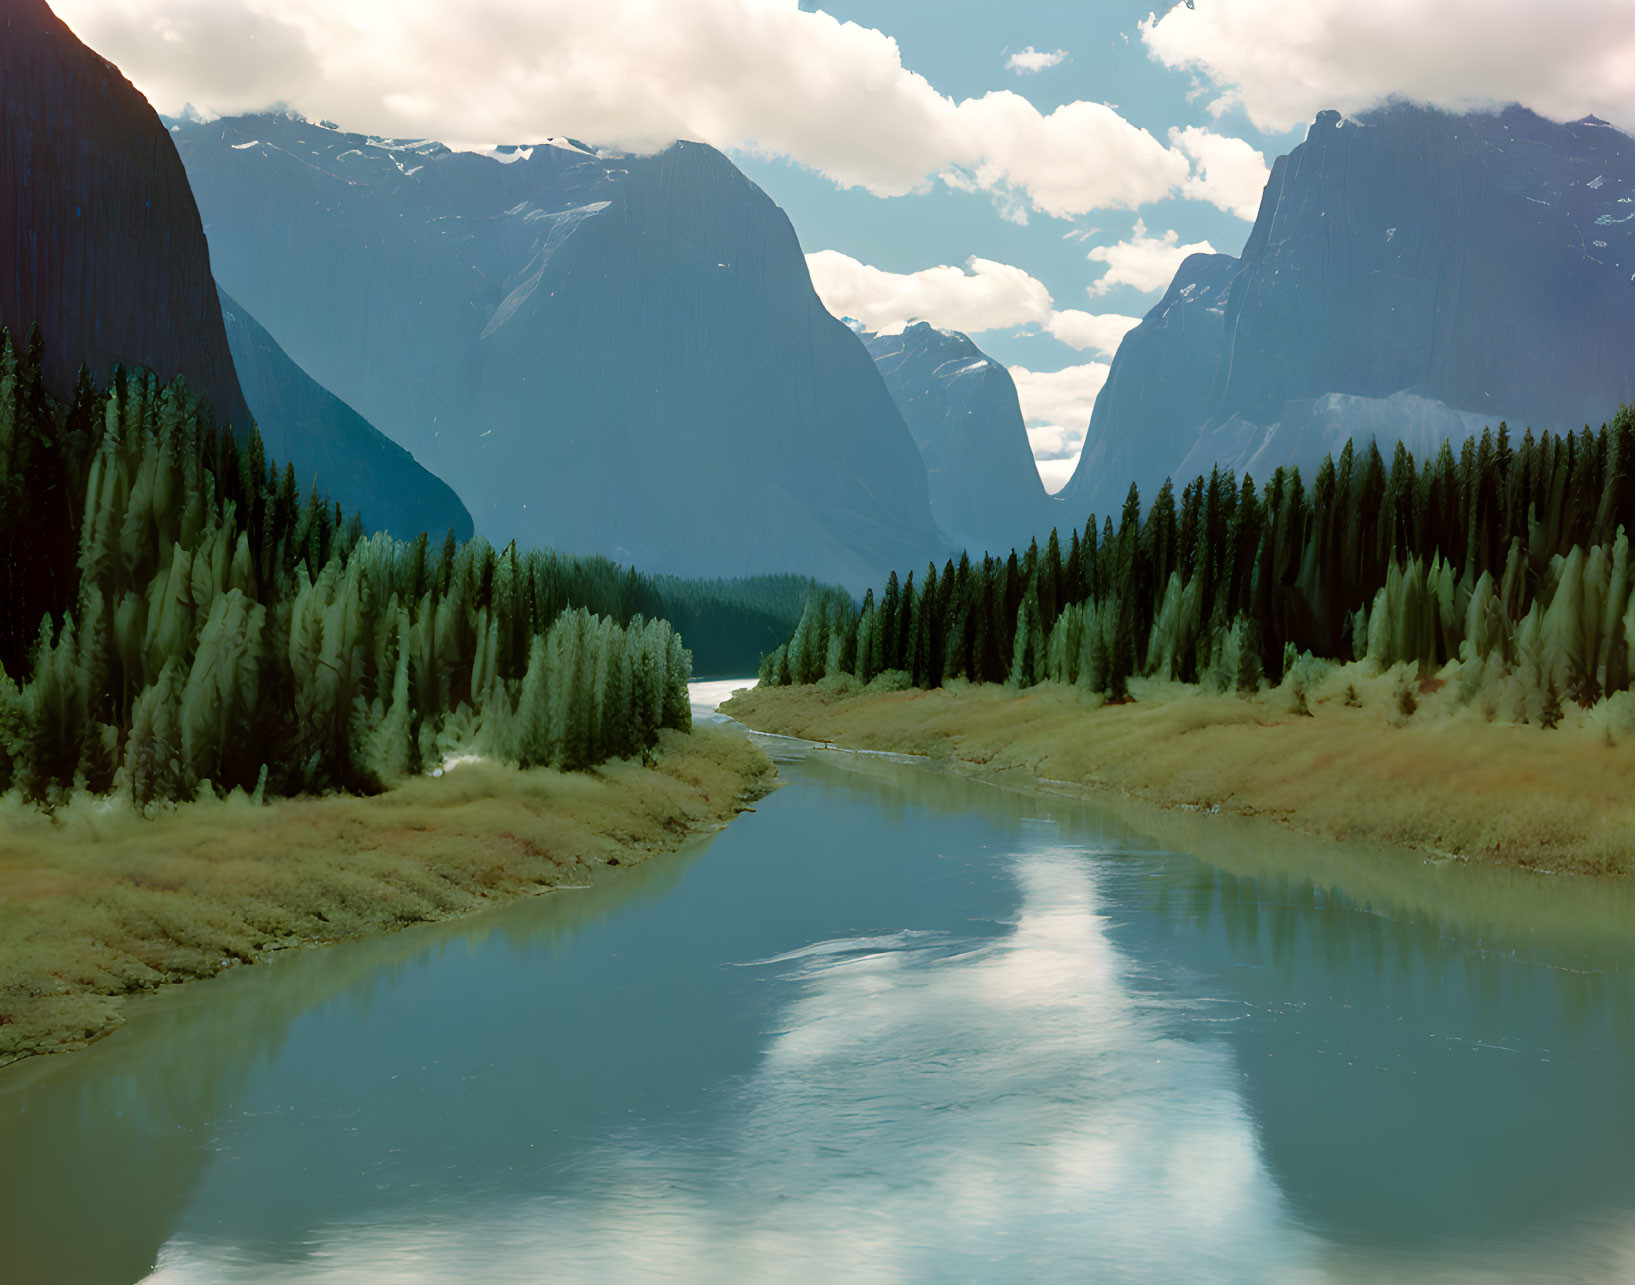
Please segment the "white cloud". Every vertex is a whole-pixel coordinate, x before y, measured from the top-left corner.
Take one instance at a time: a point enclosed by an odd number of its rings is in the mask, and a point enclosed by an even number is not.
[[[1072,450],[1082,443],[1083,430],[1088,426],[1095,401],[1106,381],[1109,371],[1108,363],[1092,362],[1052,372],[1036,372],[1021,366],[1011,366],[1009,371],[1015,383],[1025,422],[1035,428],[1051,428],[1054,432],[1078,435],[1076,445],[1071,437],[1063,438],[1062,450]],[[1041,436],[1040,443],[1047,446],[1053,439]]]
[[[794,160],[847,185],[890,197],[935,183],[992,194],[1012,207],[1068,218],[1096,208],[1132,209],[1175,192],[1192,176],[1188,158],[1102,103],[1070,102],[1046,114],[1010,90],[956,101],[904,66],[897,42],[877,30],[797,7],[796,0],[601,0],[463,0],[378,0],[57,0],[56,10],[85,41],[118,64],[161,110],[177,111],[187,102],[223,115],[281,104],[358,129],[406,137],[433,136],[460,143],[525,142],[562,134],[635,150],[653,150],[680,136]]]
[[[1080,455],[1076,453],[1070,457],[1058,459],[1036,459],[1035,463],[1045,490],[1048,494],[1055,495],[1064,488],[1076,469]]]
[[[941,328],[972,332],[1047,322],[1052,313],[1051,295],[1043,284],[1020,268],[973,256],[963,268],[945,265],[901,275],[870,266],[839,252],[825,250],[806,255],[813,285],[826,308],[836,316],[855,318],[873,331],[890,331],[916,319]]]
[[[944,264],[910,273],[895,273],[865,264],[838,251],[822,250],[805,256],[814,287],[826,308],[837,317],[856,319],[873,332],[894,333],[913,321],[925,321],[936,327],[973,334],[1034,324],[1068,346],[1111,357],[1125,333],[1139,323],[1139,318],[1074,310],[1056,311],[1047,287],[1021,268],[973,256],[963,268]]]
[[[1110,366],[1099,361],[1050,372],[1037,372],[1018,365],[1008,368],[1017,390],[1032,453],[1045,490],[1053,495],[1066,485],[1079,461],[1094,404],[1108,376]]]
[[[1192,126],[1184,129],[1172,128],[1169,132],[1170,143],[1190,157],[1195,165],[1195,172],[1182,186],[1183,193],[1250,221],[1255,219],[1270,172],[1263,154],[1241,139],[1220,135]]]
[[[1240,102],[1258,128],[1278,132],[1301,125],[1325,107],[1353,113],[1394,93],[1458,111],[1516,100],[1559,120],[1594,114],[1635,131],[1635,26],[1629,0],[1439,0],[1434,5],[1407,0],[1303,0],[1296,6],[1284,0],[1220,0],[1192,9],[1177,7],[1140,25],[1150,53],[1169,67],[1188,70],[1219,92],[1210,106],[1218,115]]]
[[[1047,323],[1047,329],[1056,339],[1076,349],[1094,351],[1109,357],[1115,353],[1119,343],[1126,333],[1140,323],[1140,318],[1114,314],[1094,314],[1079,310],[1061,310],[1053,314]]]
[[[1028,46],[1022,50],[1011,54],[1005,62],[1005,69],[1022,74],[1029,74],[1056,67],[1069,60],[1071,56],[1066,50],[1040,51]]]
[[[1156,292],[1166,288],[1183,260],[1193,253],[1217,253],[1208,240],[1181,245],[1177,232],[1171,229],[1159,237],[1149,236],[1144,221],[1137,219],[1130,239],[1111,246],[1094,248],[1087,254],[1090,260],[1107,264],[1107,271],[1090,289],[1092,295],[1102,295],[1118,285],[1128,285],[1144,292]]]
[[[1082,450],[1086,429],[1081,427],[1047,424],[1030,427],[1026,431],[1036,463],[1077,457]]]

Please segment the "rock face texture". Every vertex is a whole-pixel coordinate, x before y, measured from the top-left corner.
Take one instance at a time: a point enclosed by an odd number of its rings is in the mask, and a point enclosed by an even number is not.
[[[47,383],[54,395],[67,399],[82,361],[102,380],[115,364],[147,367],[166,379],[182,373],[224,421],[245,425],[248,418],[220,317],[205,236],[184,169],[163,125],[142,95],[109,63],[84,46],[40,0],[7,0],[0,8],[0,320],[20,336],[37,320],[47,344]]]
[[[0,320],[21,337],[36,320],[47,344],[47,386],[66,400],[82,362],[103,382],[115,365],[148,368],[165,381],[180,375],[209,400],[219,420],[247,430],[253,414],[276,461],[293,463],[304,485],[314,479],[349,510],[362,506],[365,519],[401,535],[471,529],[470,519],[450,490],[297,369],[245,313],[225,324],[199,212],[171,136],[142,95],[110,64],[85,47],[40,0],[6,0],[0,7]]]
[[[1328,111],[1319,115],[1304,143],[1277,161],[1242,256],[1194,256],[1183,263],[1165,297],[1123,341],[1092,418],[1084,457],[1061,497],[1075,510],[1114,511],[1133,480],[1148,498],[1167,475],[1180,485],[1218,463],[1263,477],[1280,464],[1310,469],[1347,437],[1378,438],[1387,454],[1396,439],[1420,450],[1506,420],[1515,428],[1566,430],[1604,422],[1622,401],[1635,400],[1635,139],[1593,119],[1557,125],[1520,108],[1460,116],[1409,106],[1390,106],[1353,121]]]
[[[1005,367],[987,356],[963,333],[936,329],[922,321],[895,335],[861,334],[926,464],[933,517],[955,545],[973,552],[1003,552],[1049,530],[1061,508],[1045,492],[1031,452],[1014,383]]]
[[[925,470],[905,425],[859,339],[820,306],[787,217],[714,149],[682,142],[653,157],[596,155],[568,139],[485,155],[348,134],[275,115],[181,126],[175,136],[203,212],[218,276],[310,374],[449,480],[488,538],[608,554],[654,570],[701,576],[800,571],[858,586],[947,551],[929,507]]]
[[[450,487],[417,464],[412,456],[302,371],[248,312],[225,292],[218,292],[228,343],[248,407],[270,456],[279,462],[294,461],[302,488],[311,487],[315,474],[323,488],[349,512],[359,510],[369,530],[385,529],[401,539],[411,539],[424,530],[435,538],[452,529],[459,540],[471,537],[472,519]]]

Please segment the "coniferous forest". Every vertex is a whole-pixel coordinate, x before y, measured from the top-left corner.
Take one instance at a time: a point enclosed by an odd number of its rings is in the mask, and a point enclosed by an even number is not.
[[[705,583],[650,579],[603,559],[493,548],[482,539],[402,542],[374,534],[264,456],[259,436],[222,431],[181,380],[162,386],[151,373],[116,371],[105,391],[82,372],[70,404],[55,403],[42,384],[43,350],[37,329],[22,348],[0,333],[0,787],[50,805],[77,789],[127,792],[138,806],[238,788],[271,796],[335,789],[369,792],[467,749],[519,763],[577,768],[650,750],[661,728],[689,728],[691,656],[670,624],[652,613],[670,603],[702,628],[718,652],[787,630],[812,586],[797,578]]]
[[[1118,519],[1092,517],[1064,546],[1054,530],[1043,549],[928,567],[920,580],[892,575],[879,599],[869,594],[859,609],[840,595],[815,595],[790,641],[762,660],[762,682],[805,685],[837,674],[933,689],[954,678],[1027,687],[1045,681],[1071,684],[1115,701],[1129,698],[1129,680],[1140,675],[1251,692],[1315,662],[1364,660],[1417,667],[1422,677],[1457,659],[1463,698],[1485,702],[1490,714],[1554,724],[1564,700],[1586,705],[1630,687],[1635,653],[1635,607],[1627,530],[1635,521],[1635,409],[1626,406],[1598,432],[1512,438],[1506,425],[1420,461],[1399,444],[1389,466],[1372,443],[1325,459],[1309,487],[1296,471],[1277,470],[1264,485],[1218,470],[1175,493],[1167,481],[1147,509],[1133,485]]]

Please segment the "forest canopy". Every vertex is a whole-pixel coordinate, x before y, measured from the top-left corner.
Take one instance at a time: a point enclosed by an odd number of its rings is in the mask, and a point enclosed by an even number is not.
[[[43,349],[37,329],[23,348],[0,330],[0,786],[49,805],[77,789],[127,792],[137,805],[237,789],[273,795],[336,789],[367,792],[465,751],[573,769],[651,749],[661,728],[689,728],[692,657],[660,611],[669,606],[705,634],[724,659],[788,631],[813,586],[797,577],[706,583],[647,578],[604,559],[492,548],[483,538],[399,541],[376,533],[266,458],[258,434],[223,431],[181,380],[162,386],[151,373],[117,370],[104,390],[83,371],[70,404],[55,403],[42,384]]]
[[[1313,662],[1367,660],[1430,674],[1459,661],[1462,694],[1511,719],[1552,723],[1565,699],[1585,705],[1629,688],[1635,663],[1635,602],[1626,530],[1635,516],[1635,409],[1625,406],[1600,431],[1512,438],[1505,425],[1419,461],[1399,442],[1388,467],[1375,444],[1347,443],[1337,459],[1325,458],[1309,487],[1296,470],[1277,469],[1263,485],[1218,469],[1176,493],[1168,481],[1147,508],[1133,485],[1117,520],[1093,516],[1063,544],[1054,530],[1043,549],[927,567],[920,581],[893,573],[878,600],[870,593],[859,608],[834,595],[814,597],[790,640],[762,660],[762,682],[799,685],[843,675],[869,683],[886,674],[913,687],[934,688],[953,678],[1026,687],[1053,680],[1121,701],[1136,675],[1250,691]]]

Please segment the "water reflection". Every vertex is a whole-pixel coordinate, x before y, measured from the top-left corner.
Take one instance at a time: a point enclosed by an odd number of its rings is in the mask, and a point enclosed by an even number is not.
[[[0,1150],[31,1162],[0,1177],[0,1235],[26,1280],[132,1280],[157,1261],[160,1281],[795,1276],[1278,1280],[1611,1279],[1635,1264],[1630,891],[1437,865],[1313,844],[1266,827],[1038,800],[875,757],[813,754],[783,743],[789,784],[705,847],[625,874],[604,887],[294,959],[180,993],[81,1059],[0,1080]]]
[[[1036,1275],[1066,1261],[1115,1275],[1137,1263],[1146,1277],[1273,1278],[1313,1258],[1313,1244],[1288,1222],[1277,1187],[1268,1179],[1223,1046],[1169,1035],[1173,1015],[1159,1013],[1124,985],[1125,963],[1108,942],[1092,870],[1077,853],[1039,847],[1010,861],[1021,898],[1015,920],[997,937],[928,930],[824,941],[744,966],[783,991],[773,1032],[755,1069],[688,1129],[627,1128],[573,1158],[553,1177],[551,1194],[458,1213],[399,1264],[404,1277],[510,1276],[548,1267],[552,1277],[613,1280],[651,1271],[684,1279],[767,1279],[800,1264],[857,1279]],[[337,1279],[380,1278],[382,1249],[401,1242],[403,1226],[360,1238],[347,1227],[298,1269]],[[233,1275],[233,1260],[177,1245],[166,1255],[161,1280],[204,1280]],[[246,1264],[246,1275],[265,1276],[265,1264]]]
[[[191,1203],[199,1199],[222,1152],[219,1133],[262,1079],[288,1076],[291,1029],[304,1017],[333,1031],[368,1026],[381,999],[414,987],[415,975],[496,944],[513,954],[559,955],[580,931],[600,925],[624,908],[656,905],[703,850],[698,845],[670,859],[606,875],[598,888],[554,895],[522,908],[527,914],[493,914],[458,923],[426,924],[374,940],[279,956],[271,964],[131,1003],[128,1026],[81,1054],[39,1059],[0,1071],[0,1205],[0,1281],[130,1282],[146,1277]],[[288,1192],[250,1180],[246,1210],[274,1208]],[[283,1122],[274,1112],[260,1118],[275,1132]]]

